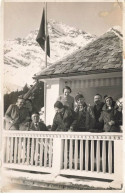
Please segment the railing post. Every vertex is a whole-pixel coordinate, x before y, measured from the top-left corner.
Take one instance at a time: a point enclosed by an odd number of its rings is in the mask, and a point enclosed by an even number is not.
[[[63,150],[63,140],[59,138],[53,138],[53,158],[52,169],[52,173],[55,177],[56,176],[60,174],[60,170],[62,166],[63,156],[62,158],[63,152],[62,154]]]
[[[123,182],[123,158],[122,160],[123,156],[123,140],[114,140],[114,180],[119,182]]]

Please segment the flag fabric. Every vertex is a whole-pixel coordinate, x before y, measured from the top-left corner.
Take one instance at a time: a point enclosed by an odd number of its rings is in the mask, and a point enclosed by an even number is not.
[[[45,11],[43,7],[43,11],[42,18],[39,30],[36,40],[39,44],[41,48],[45,51],[45,41],[46,37],[45,32]],[[50,44],[49,40],[48,29],[47,30],[47,54],[50,58]]]

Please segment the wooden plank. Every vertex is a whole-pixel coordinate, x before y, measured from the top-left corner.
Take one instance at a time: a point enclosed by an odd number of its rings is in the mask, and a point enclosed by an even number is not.
[[[100,142],[101,141],[97,140],[97,147],[96,151],[97,149],[96,154],[97,167],[97,171],[99,174],[100,170]]]
[[[78,140],[76,138],[75,143],[75,152],[74,156],[75,162],[75,170],[77,170],[78,166]]]
[[[80,140],[80,170],[83,170],[83,140]]]
[[[39,165],[38,164],[38,138],[36,138],[36,142],[35,155],[35,166]]]
[[[8,148],[9,142],[8,141],[8,137],[6,137],[6,146],[7,144],[6,149],[6,163],[8,163],[8,153],[9,151],[8,150],[9,146]]]
[[[22,138],[20,136],[19,138],[18,151],[18,163],[22,162],[21,161],[21,154],[22,146],[21,142]]]
[[[89,148],[88,143],[89,145],[88,140],[86,140],[85,145],[85,170],[88,171],[88,163],[89,153],[88,155],[89,152]]]
[[[31,148],[31,163],[29,164],[33,165],[34,163],[34,138],[32,138],[31,145],[32,143]]]
[[[7,138],[6,137],[2,138],[4,139],[3,144],[3,163],[6,163],[6,159],[7,147]]]
[[[68,140],[67,139],[63,140],[65,141],[64,144],[65,144],[64,149],[64,169],[67,169],[68,159],[67,158],[68,154],[67,153],[68,149],[67,144]]]
[[[45,140],[44,147],[45,145],[44,150],[44,167],[48,166],[47,165],[47,138],[45,138],[44,142]]]
[[[41,138],[40,141],[40,167],[42,167],[43,163],[43,138]]]
[[[52,149],[53,145],[52,147],[52,141],[54,140],[50,139],[49,142],[49,167],[52,167]]]
[[[71,175],[78,176],[83,176],[92,178],[96,178],[107,179],[113,180],[115,176],[113,173],[109,175],[109,173],[105,173],[101,172],[97,173],[97,171],[92,171],[94,172],[89,171],[81,170],[83,171],[77,170],[72,170],[68,169],[64,170],[64,169],[60,171],[60,174],[66,175],[70,175],[73,176]]]
[[[73,157],[73,140],[71,138],[70,143],[69,156],[69,168],[72,169]]]
[[[91,170],[93,173],[94,169],[94,140],[91,140]]]
[[[10,162],[10,137],[8,137],[7,140],[7,162]]]
[[[14,152],[14,163],[16,163],[18,157],[17,156],[17,137],[15,137],[15,144],[14,149],[15,147]]]
[[[52,173],[52,168],[47,167],[47,168],[42,167],[33,165],[34,166],[28,165],[19,164],[15,164],[11,163],[13,164],[7,163],[5,163],[4,166],[4,168],[19,169],[23,171],[27,170],[28,171],[35,171],[39,172]]]
[[[10,163],[12,163],[13,157],[13,137],[11,137],[10,140]]]
[[[102,163],[103,173],[107,172],[106,171],[106,141],[103,141],[102,144]]]
[[[26,163],[25,162],[26,150],[26,138],[24,138],[22,139],[23,143],[23,150],[22,148],[23,152],[22,159],[22,164]]]
[[[27,138],[27,165],[29,165],[29,158],[30,146],[30,138]]]
[[[108,141],[108,171],[111,175],[112,171],[112,141]]]

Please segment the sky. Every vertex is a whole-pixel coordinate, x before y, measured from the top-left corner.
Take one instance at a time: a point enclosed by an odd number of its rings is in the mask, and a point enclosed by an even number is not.
[[[121,4],[110,2],[111,3],[103,2],[48,2],[47,5],[47,16],[48,20],[51,19],[58,21],[85,31],[91,34],[95,34],[95,35],[99,36],[104,33],[110,28],[113,26],[122,26],[122,11]],[[5,2],[4,5],[4,40],[13,39],[20,37],[22,38],[27,36],[32,30],[35,30],[39,28],[42,15],[43,6],[43,2]]]

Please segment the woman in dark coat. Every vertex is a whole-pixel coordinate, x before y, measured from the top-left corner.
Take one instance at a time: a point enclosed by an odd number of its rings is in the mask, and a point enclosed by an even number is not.
[[[75,130],[77,119],[76,121],[76,117],[74,111],[73,111],[69,108],[65,106],[59,101],[57,101],[54,105],[54,106],[56,113],[54,118],[53,123],[51,130],[52,131],[71,131]]]
[[[105,105],[103,106],[101,115],[99,119],[100,122],[104,122],[104,125],[103,130],[106,132],[119,132],[120,130],[118,120],[118,112],[116,107],[114,106],[113,108],[113,101],[112,97],[108,96],[105,99]]]

